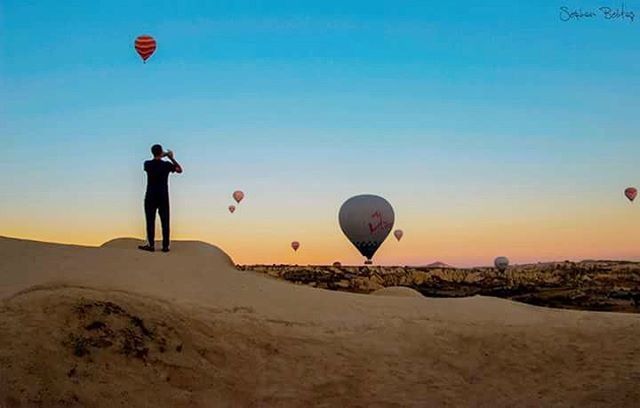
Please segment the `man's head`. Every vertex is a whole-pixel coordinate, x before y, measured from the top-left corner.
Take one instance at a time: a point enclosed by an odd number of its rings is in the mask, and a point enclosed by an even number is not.
[[[154,158],[158,158],[162,157],[163,151],[163,149],[161,145],[160,144],[156,144],[151,147],[151,151],[154,157]]]

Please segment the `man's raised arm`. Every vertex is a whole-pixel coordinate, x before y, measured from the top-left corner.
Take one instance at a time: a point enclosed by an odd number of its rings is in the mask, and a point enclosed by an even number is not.
[[[182,173],[183,171],[183,170],[180,164],[174,159],[174,155],[172,151],[170,150],[169,150],[166,155],[174,166],[177,173]]]

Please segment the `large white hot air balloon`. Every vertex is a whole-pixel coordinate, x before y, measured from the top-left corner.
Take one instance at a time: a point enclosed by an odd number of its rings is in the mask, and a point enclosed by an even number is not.
[[[342,231],[363,256],[367,258],[364,264],[371,264],[373,256],[392,230],[395,217],[393,209],[388,201],[381,197],[373,195],[358,195],[347,200],[340,209],[339,214],[339,223]]]
[[[505,271],[509,265],[509,261],[507,257],[502,256],[495,258],[494,263],[495,267],[501,272]]]

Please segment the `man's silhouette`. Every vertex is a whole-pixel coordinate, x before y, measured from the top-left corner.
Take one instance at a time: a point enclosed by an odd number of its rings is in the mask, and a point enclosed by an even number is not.
[[[148,244],[138,247],[139,249],[152,252],[155,250],[155,223],[156,211],[158,212],[161,220],[163,241],[162,244],[162,252],[169,252],[170,236],[168,178],[169,174],[173,172],[182,173],[182,168],[174,158],[173,152],[169,150],[165,154],[161,145],[157,144],[151,147],[151,151],[153,155],[153,159],[144,162],[144,170],[147,174],[147,186],[144,204]],[[169,161],[162,160],[163,157],[167,157]]]

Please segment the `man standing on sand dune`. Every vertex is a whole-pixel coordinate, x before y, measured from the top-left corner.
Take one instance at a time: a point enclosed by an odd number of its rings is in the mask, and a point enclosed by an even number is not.
[[[147,174],[147,186],[144,205],[146,220],[146,227],[148,244],[137,247],[142,250],[153,252],[155,251],[155,224],[156,210],[159,214],[162,227],[162,252],[169,252],[170,236],[168,178],[169,174],[174,172],[182,174],[183,170],[179,163],[174,158],[174,153],[170,150],[164,153],[161,145],[155,144],[150,148],[154,158],[144,162],[144,170]],[[162,160],[163,157],[167,157],[169,161]]]

